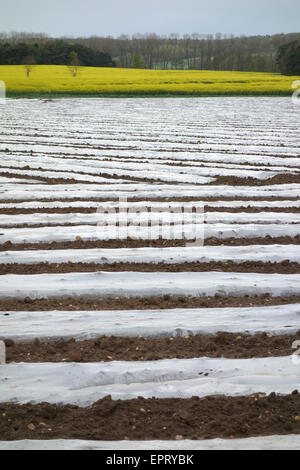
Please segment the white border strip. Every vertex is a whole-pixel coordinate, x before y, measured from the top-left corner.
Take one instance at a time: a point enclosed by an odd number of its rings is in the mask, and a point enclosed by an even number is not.
[[[125,441],[109,441],[75,440],[61,439],[55,440],[30,440],[8,441],[0,441],[0,450],[107,450],[111,451],[124,450],[181,450],[300,450],[300,435],[271,435],[269,436],[264,436],[236,439],[223,439],[193,440],[179,440]]]

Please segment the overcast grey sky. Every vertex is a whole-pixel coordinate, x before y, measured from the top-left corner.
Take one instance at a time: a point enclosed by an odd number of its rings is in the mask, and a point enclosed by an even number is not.
[[[248,35],[299,32],[300,0],[123,0],[0,0],[0,31],[5,32],[15,31],[44,32],[52,36],[72,35],[70,36],[111,35],[116,36],[121,34],[148,33],[166,34],[173,33],[209,33],[213,34],[218,32],[237,35],[243,34]]]

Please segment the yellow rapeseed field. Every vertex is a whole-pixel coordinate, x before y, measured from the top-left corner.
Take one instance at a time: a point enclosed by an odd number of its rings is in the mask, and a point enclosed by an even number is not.
[[[2,66],[0,68],[0,79],[6,83],[7,96],[23,96],[51,94],[56,95],[85,95],[96,96],[106,95],[110,96],[137,95],[172,95],[176,96],[193,95],[197,96],[206,95],[287,95],[293,92],[291,86],[293,81],[300,78],[284,76],[279,74],[240,72],[184,70],[150,70],[115,68],[80,67],[77,76],[73,77],[67,66],[55,66],[39,65],[33,67],[28,78],[24,66]]]

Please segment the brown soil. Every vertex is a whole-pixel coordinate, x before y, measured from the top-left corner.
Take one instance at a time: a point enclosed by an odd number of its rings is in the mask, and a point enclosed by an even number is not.
[[[72,249],[79,248],[77,249],[98,248],[123,248],[146,247],[161,247],[182,246],[186,245],[184,240],[140,240],[126,239],[122,240],[112,239],[110,240],[86,241],[75,240],[70,242],[33,243],[27,243],[13,244],[9,241],[3,244],[0,244],[0,251],[15,250],[36,250],[43,249],[47,250],[68,249]],[[299,238],[299,244],[300,242],[300,236]]]
[[[67,213],[65,214],[74,213],[95,213],[98,207],[86,207],[82,208],[78,207],[73,207],[70,205],[69,207],[59,208],[0,208],[0,214],[12,215],[27,214],[44,213],[53,213],[58,214]],[[247,213],[273,212],[276,213],[300,213],[300,208],[294,207],[286,207],[282,208],[278,207],[238,207],[234,208],[226,207],[216,207],[204,206],[204,212],[217,212],[240,213],[246,212]],[[162,208],[153,208],[147,207],[147,211],[155,212],[162,211]],[[116,213],[120,212],[117,207],[115,209]]]
[[[161,338],[150,338],[103,336],[94,339],[78,341],[71,339],[67,340],[61,339],[49,342],[42,342],[37,338],[31,342],[16,342],[10,339],[6,339],[6,359],[8,363],[13,362],[93,362],[118,360],[127,361],[142,361],[178,358],[185,359],[204,356],[209,357],[244,358],[278,356],[289,356],[294,352],[292,345],[293,341],[300,339],[300,329],[296,335],[283,335],[273,336],[267,333],[252,335],[248,335],[241,333],[232,333],[220,332],[215,335],[198,335],[181,337]]]
[[[113,400],[108,396],[85,408],[72,405],[62,406],[45,403],[35,404],[26,404],[0,403],[0,439],[4,441],[26,439],[73,439],[96,440],[152,440],[228,438],[238,438],[254,436],[294,434],[300,434],[299,410],[300,406],[300,395],[296,389],[292,394],[284,396],[276,395],[273,391],[270,395],[258,394],[239,397],[229,397],[218,395],[201,398],[195,397],[188,399],[173,398],[159,399],[155,398],[145,399],[141,397],[130,400]]]
[[[98,183],[94,181],[85,180],[80,180],[72,178],[58,178],[38,176],[32,175],[22,175],[18,173],[4,172],[0,172],[0,176],[15,178],[14,177],[25,179],[35,179],[39,181],[44,182],[50,185],[63,184],[96,184],[103,185],[110,183],[109,181],[105,182]],[[163,180],[159,179],[141,177],[141,178],[128,175],[124,175],[110,174],[104,172],[100,172],[96,174],[90,174],[90,176],[97,176],[102,177],[113,180],[118,179],[124,180],[124,183],[129,182],[139,182],[155,184],[163,182]],[[168,184],[176,185],[181,184],[181,185],[188,184],[183,182],[173,181],[167,181]],[[32,170],[37,170],[41,172],[52,171],[60,172],[57,170],[48,170],[39,168],[35,168]],[[72,172],[76,177],[76,174],[80,174],[88,177],[88,173],[78,172]],[[27,169],[29,170],[32,168],[28,167],[18,168],[23,170]],[[201,183],[193,183],[197,185]]]
[[[94,177],[95,176],[101,176],[105,175],[105,178],[112,179],[127,179],[131,180],[131,179],[135,180],[136,178],[134,177],[127,176],[123,177],[122,175],[106,173],[100,172],[100,169],[96,170],[98,171],[92,172],[87,172],[77,171],[71,170],[70,174],[75,175],[90,176]],[[50,171],[55,173],[56,172],[66,172],[66,170],[56,169],[51,168],[47,169],[39,167],[31,167],[27,165],[23,167],[18,167],[18,170],[26,171],[27,170],[42,172],[48,172]],[[12,171],[14,170],[14,167],[6,166],[1,165],[0,168],[8,169]],[[27,178],[33,178],[29,175],[26,175]],[[51,182],[52,177],[45,177],[45,178],[50,179]],[[20,176],[20,173],[16,174]],[[7,174],[11,174],[13,173],[9,173]]]
[[[73,223],[69,222],[69,223],[58,222],[52,221],[54,222],[46,223],[18,224],[10,225],[0,224],[0,229],[13,229],[34,228],[57,227],[80,227],[83,225],[89,225],[94,227],[99,226],[106,226],[105,222],[101,224],[91,223],[86,223],[88,222],[82,223]],[[253,223],[251,222],[243,221],[239,222],[232,221],[230,225],[248,225]],[[161,226],[164,225],[158,222],[152,223],[148,222],[148,227]],[[300,222],[296,222],[291,222],[290,226],[291,225],[300,225]],[[124,226],[129,227],[131,226],[131,222],[127,222]],[[179,225],[171,221],[170,226],[177,226]],[[116,222],[115,226],[119,227],[119,222]],[[207,224],[206,220],[202,223]]]
[[[62,242],[38,243],[22,243],[14,244],[9,241],[2,244],[0,244],[0,251],[33,250],[50,250],[73,249],[106,248],[128,248],[151,247],[174,247],[185,246],[189,243],[193,243],[195,240],[189,240],[179,239],[173,240],[161,239],[153,240],[131,239],[117,239],[90,241],[78,240]],[[236,246],[261,245],[281,244],[284,245],[291,244],[300,245],[300,236],[298,235],[295,237],[284,236],[278,237],[271,237],[271,236],[251,238],[235,238],[219,239],[214,237],[205,240],[205,246],[215,246],[225,245]]]
[[[207,163],[214,163],[215,167],[220,168],[230,169],[223,160],[216,161],[212,162],[208,162],[205,160],[187,161],[189,160],[177,160],[169,158],[168,157],[168,161],[161,158],[156,157],[155,160],[160,160],[162,165],[185,167],[205,167],[211,168],[211,165],[208,166]],[[262,170],[265,171],[269,170],[281,173],[281,170],[274,170],[274,166],[281,166],[280,164],[276,165],[272,164],[269,162],[260,163],[258,162],[251,161],[247,162],[232,163],[236,165],[249,167],[249,166],[258,168],[263,167],[267,167],[267,170]],[[150,159],[146,160],[139,159],[141,163],[151,163]],[[299,173],[299,168],[297,167],[292,170]],[[282,156],[282,158],[296,158],[294,157],[288,157]],[[131,157],[126,157],[122,156],[122,159],[129,158]],[[112,161],[115,162],[119,160],[115,159]],[[174,160],[171,164],[170,160]],[[136,162],[139,163],[139,161]],[[292,167],[286,167],[291,168]]]
[[[159,263],[136,263],[122,262],[110,264],[87,263],[74,263],[70,261],[66,263],[53,264],[45,262],[33,264],[19,264],[15,263],[9,264],[0,264],[0,275],[7,274],[30,274],[53,273],[90,272],[106,271],[113,272],[127,271],[150,272],[204,272],[209,271],[267,273],[290,274],[296,274],[300,273],[300,264],[286,260],[280,263],[262,262],[244,262],[239,264],[232,261],[203,263],[199,262],[188,262],[169,264],[161,262]]]
[[[221,176],[217,177],[211,182],[206,185],[251,186],[264,186],[278,184],[283,184],[300,183],[300,173],[295,174],[287,173],[280,173],[272,177],[263,180],[250,177],[244,178],[233,176]],[[37,180],[51,185],[56,184],[73,184],[77,183],[86,184],[96,184],[96,183],[88,180],[84,181],[80,181],[75,179],[58,178],[38,176],[22,175],[10,172],[0,171],[0,175],[13,178],[13,177],[29,179],[33,178]],[[136,177],[128,175],[111,174],[103,172],[100,172],[96,175],[98,176],[110,179],[122,179],[133,182],[153,183],[154,184],[160,183],[165,181],[158,178]],[[30,168],[30,166],[26,166],[18,169],[25,170],[35,170],[41,172],[49,171],[42,168]],[[76,177],[76,174],[87,176],[95,176],[95,173],[72,172]],[[178,181],[168,181],[167,184],[177,185],[191,184]],[[203,184],[196,182],[192,184],[203,186]],[[9,167],[1,166],[0,168],[11,168]],[[59,172],[59,170],[49,170],[54,171]]]
[[[221,194],[209,197],[191,196],[162,197],[147,197],[147,202],[209,202],[232,201],[298,201],[300,197],[286,197],[270,196],[242,197],[224,196]],[[29,198],[25,199],[13,199],[1,200],[1,204],[6,204],[10,203],[13,204],[27,202],[63,202],[67,203],[78,202],[100,202],[98,203],[116,201],[120,199],[116,196],[115,198],[99,197],[79,198],[81,197],[65,198],[56,198],[50,199],[46,198],[32,199]],[[145,197],[131,197],[126,200],[129,202],[134,202],[145,201]]]
[[[210,297],[178,297],[166,295],[162,296],[142,297],[128,297],[86,298],[82,297],[54,298],[48,299],[44,298],[38,299],[32,299],[28,296],[23,299],[16,299],[0,300],[0,311],[36,311],[59,310],[79,311],[82,310],[134,310],[157,309],[188,308],[242,307],[265,306],[289,304],[300,303],[300,295],[272,297],[267,293],[260,296],[252,296],[237,297],[229,296],[223,297],[217,294]],[[7,312],[3,315],[10,315]]]
[[[40,182],[54,185],[55,184],[71,184],[80,183],[89,184],[92,182],[88,181],[80,182],[74,179],[54,178],[49,178],[36,175],[31,176],[29,175],[24,174],[24,175],[17,173],[9,173],[2,171],[1,170],[0,175],[9,178],[19,178],[28,180],[32,180],[33,179]]]
[[[242,178],[234,176],[221,176],[217,177],[215,181],[208,184],[213,185],[248,186],[264,186],[276,184],[283,184],[300,183],[300,173],[294,174],[281,173],[275,176],[264,180],[260,180],[253,178]]]

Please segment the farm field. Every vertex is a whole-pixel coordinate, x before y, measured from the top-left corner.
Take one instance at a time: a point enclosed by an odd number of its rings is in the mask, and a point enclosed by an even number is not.
[[[189,99],[114,98],[8,99],[0,109],[0,336],[6,346],[6,363],[0,365],[0,449],[294,449],[300,447],[300,369],[296,346],[300,340],[300,183],[299,108],[288,97],[209,97]]]
[[[8,96],[32,97],[49,96],[139,96],[172,96],[251,95],[292,95],[292,83],[300,77],[285,76],[279,74],[248,72],[204,71],[191,70],[187,71],[181,70],[148,70],[115,68],[79,67],[77,76],[73,78],[67,66],[47,65],[37,65],[33,67],[28,78],[24,66],[20,65],[16,66],[0,65],[0,80],[5,82]]]

